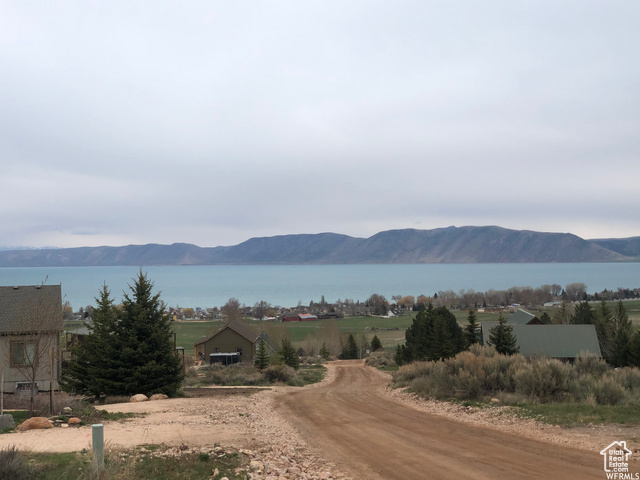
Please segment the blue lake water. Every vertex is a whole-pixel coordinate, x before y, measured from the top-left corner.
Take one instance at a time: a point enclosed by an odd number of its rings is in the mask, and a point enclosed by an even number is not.
[[[472,289],[483,292],[490,289],[502,290],[515,286],[537,286],[556,283],[564,286],[570,283],[581,282],[586,284],[590,293],[610,289],[640,287],[640,263],[556,263],[552,264],[429,264],[395,265],[329,265],[151,266],[142,268],[155,285],[165,303],[171,306],[192,307],[209,307],[222,306],[232,296],[248,306],[264,299],[273,305],[294,306],[301,302],[308,305],[310,301],[320,301],[322,295],[330,302],[340,299],[366,300],[372,293],[380,293],[389,299],[394,295],[431,295],[442,290]],[[117,302],[139,271],[139,267],[64,267],[59,268],[0,268],[0,285],[61,284],[63,296],[75,308],[95,304],[95,298],[104,282],[108,285]]]

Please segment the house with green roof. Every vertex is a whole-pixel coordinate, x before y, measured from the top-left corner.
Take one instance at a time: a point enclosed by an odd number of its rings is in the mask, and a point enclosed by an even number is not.
[[[520,309],[515,312],[506,319],[507,324],[516,325],[541,325],[544,323],[535,315]]]
[[[511,326],[519,348],[519,353],[527,357],[543,356],[565,360],[572,362],[582,353],[588,353],[598,357],[602,356],[596,331],[594,325],[556,325],[512,324]],[[488,345],[490,336],[490,330],[499,322],[482,322],[482,329],[483,344]]]

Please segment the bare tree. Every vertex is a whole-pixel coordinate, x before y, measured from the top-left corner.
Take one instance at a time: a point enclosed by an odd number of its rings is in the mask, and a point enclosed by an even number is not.
[[[231,297],[227,302],[221,309],[221,312],[228,322],[236,321],[242,319],[242,313],[240,307],[240,303],[238,299]]]
[[[566,285],[565,292],[569,301],[578,301],[582,300],[586,292],[587,287],[586,284],[579,282],[573,283]]]
[[[261,300],[254,305],[254,317],[258,319],[261,319],[267,316],[269,316],[269,313],[272,308],[270,304],[266,301],[265,300]]]

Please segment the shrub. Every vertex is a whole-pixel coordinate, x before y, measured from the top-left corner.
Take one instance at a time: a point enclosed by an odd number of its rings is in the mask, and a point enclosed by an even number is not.
[[[227,366],[220,364],[213,364],[207,368],[203,380],[207,384],[213,384],[226,386],[237,385],[258,385],[262,383],[263,378],[259,372],[252,365],[240,363]]]
[[[609,367],[604,360],[594,355],[582,352],[581,352],[579,356],[575,359],[574,366],[576,373],[580,375],[582,374],[586,374],[598,377],[604,375],[605,372],[609,370]]]
[[[274,365],[266,368],[261,372],[265,380],[270,383],[287,383],[294,379],[296,373],[294,369],[286,365]]]
[[[521,355],[508,356],[497,353],[494,348],[474,345],[468,350],[445,360],[433,362],[416,362],[402,366],[393,375],[394,387],[408,387],[418,395],[440,399],[453,398],[464,400],[484,399],[490,396],[521,401],[524,396],[532,402],[566,401],[594,405],[640,404],[640,370],[636,368],[619,368],[613,371],[600,359],[585,355],[578,358],[575,365],[548,358],[526,358]]]
[[[612,378],[605,377],[595,383],[593,393],[598,404],[603,405],[616,405],[622,402],[626,395],[623,387],[615,382]]]
[[[376,350],[369,355],[365,360],[365,364],[376,368],[381,367],[395,365],[392,354],[383,350]]]
[[[571,367],[568,365],[557,360],[545,358],[539,358],[521,365],[514,370],[513,378],[515,385],[515,392],[526,396],[533,400],[543,402],[547,402],[569,391],[569,381],[571,374]]]
[[[624,388],[630,391],[634,391],[640,393],[640,369],[631,367],[626,367],[622,368],[618,368],[614,370],[609,372],[610,377],[613,379]]]
[[[36,472],[26,461],[22,454],[17,450],[15,446],[8,446],[0,451],[0,479],[6,479],[29,480],[36,478]]]

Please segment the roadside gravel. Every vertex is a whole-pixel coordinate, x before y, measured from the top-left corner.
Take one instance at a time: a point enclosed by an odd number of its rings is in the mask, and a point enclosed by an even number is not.
[[[576,427],[565,428],[540,422],[534,419],[518,417],[515,413],[514,408],[497,404],[482,408],[428,399],[420,398],[404,389],[392,389],[388,387],[380,389],[379,393],[420,411],[443,417],[466,424],[480,426],[514,434],[523,437],[560,445],[568,445],[572,447],[593,452],[598,452],[614,441],[626,440],[628,447],[635,453],[640,452],[640,427],[636,425],[629,426],[612,424],[604,425],[588,425]],[[632,459],[636,462],[640,457],[633,454]]]

